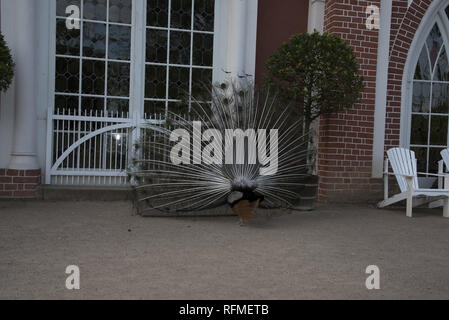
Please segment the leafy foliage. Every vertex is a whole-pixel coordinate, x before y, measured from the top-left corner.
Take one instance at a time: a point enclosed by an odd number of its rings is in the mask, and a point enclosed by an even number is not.
[[[294,35],[275,52],[266,62],[268,73],[265,80],[268,87],[277,89],[281,94],[283,98],[294,101],[298,107],[298,112],[305,117],[306,125],[304,129],[308,130],[311,122],[322,114],[334,113],[350,107],[358,101],[360,93],[363,89],[363,77],[358,74],[359,67],[353,51],[344,41],[337,37],[326,33],[322,34],[315,32],[311,34],[307,33]]]
[[[12,58],[10,50],[7,45],[2,34],[0,34],[0,91],[6,91],[9,87],[12,81],[14,74],[14,68],[15,64]]]

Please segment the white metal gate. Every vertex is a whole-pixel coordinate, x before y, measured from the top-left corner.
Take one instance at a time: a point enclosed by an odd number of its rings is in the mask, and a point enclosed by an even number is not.
[[[141,135],[141,130],[148,130],[152,133],[147,134],[150,141],[160,135],[159,125],[164,123],[160,114],[150,119],[144,118],[136,122],[124,115],[120,117],[106,117],[103,112],[81,116],[71,115],[65,110],[57,110],[55,115],[50,116],[52,128],[49,132],[52,145],[51,162],[47,162],[46,179],[46,184],[71,185],[123,185],[128,183],[126,171],[133,156],[134,146]]]

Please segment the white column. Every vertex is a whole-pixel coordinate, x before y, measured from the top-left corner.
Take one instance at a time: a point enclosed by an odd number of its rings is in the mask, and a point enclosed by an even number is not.
[[[387,96],[388,74],[389,58],[390,36],[390,27],[392,11],[392,4],[391,0],[382,0],[381,3],[380,14],[378,46],[377,68],[376,77],[375,111],[374,116],[374,130],[373,147],[372,170],[372,178],[381,178],[383,174],[384,153],[385,141],[385,130],[386,112]]]
[[[241,76],[245,74],[246,48],[247,50],[246,41],[247,27],[246,23],[247,19],[247,0],[229,0],[228,28],[227,33],[227,43],[226,66],[226,71],[230,79],[240,75]]]
[[[311,33],[315,31],[315,30],[321,33],[323,32],[324,23],[325,1],[326,0],[309,0],[308,24],[308,32]]]
[[[16,10],[16,22],[14,58],[16,64],[15,73],[15,112],[14,127],[13,146],[9,168],[22,170],[27,169],[39,169],[36,156],[36,123],[37,119],[35,85],[35,54],[36,50],[35,37],[35,10],[36,0],[15,0]]]

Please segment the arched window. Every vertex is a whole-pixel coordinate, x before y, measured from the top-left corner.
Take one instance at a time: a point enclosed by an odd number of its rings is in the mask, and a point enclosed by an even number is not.
[[[438,162],[441,158],[440,151],[448,146],[449,102],[449,68],[448,55],[449,51],[447,35],[445,31],[448,24],[449,7],[439,14],[436,21],[422,46],[421,52],[417,62],[413,79],[413,90],[411,102],[410,133],[410,148],[415,151],[418,161],[418,170],[421,172],[436,172],[438,167]]]

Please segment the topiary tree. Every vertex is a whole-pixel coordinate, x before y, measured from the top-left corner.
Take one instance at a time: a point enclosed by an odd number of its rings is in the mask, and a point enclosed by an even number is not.
[[[11,53],[2,34],[0,32],[0,91],[4,92],[8,89],[12,81],[14,74],[14,69],[15,65],[11,55]]]
[[[315,32],[294,35],[275,52],[266,62],[268,73],[265,79],[265,84],[278,90],[283,97],[296,103],[299,111],[304,117],[305,121],[304,130],[308,131],[313,120],[324,114],[334,113],[350,107],[359,100],[360,93],[363,89],[363,77],[358,74],[359,67],[353,51],[344,41],[337,37],[326,33],[322,34]]]

